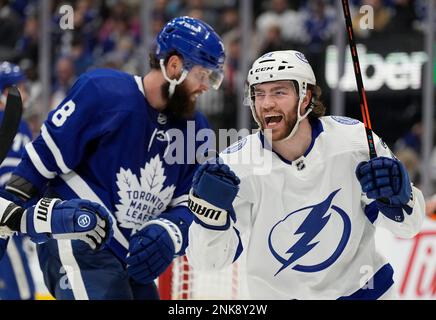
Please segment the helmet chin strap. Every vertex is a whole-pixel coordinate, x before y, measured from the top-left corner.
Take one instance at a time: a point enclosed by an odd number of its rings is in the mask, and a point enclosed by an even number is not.
[[[310,103],[304,115],[301,115],[301,107],[307,94],[306,83],[299,83],[299,93],[300,91],[299,97],[299,101],[297,111],[297,120],[293,128],[288,136],[281,140],[281,141],[285,141],[293,137],[296,133],[298,129],[300,122],[305,119],[312,110],[313,108],[312,104]]]
[[[307,110],[305,114],[301,116],[300,114],[301,106],[303,102],[303,101],[301,98],[299,103],[297,113],[297,120],[292,130],[288,136],[281,140],[281,141],[285,141],[293,137],[297,131],[299,126],[299,123],[306,118],[313,108],[312,105],[308,106]]]
[[[183,68],[182,71],[183,69],[181,76],[180,75],[179,79],[170,79],[167,74],[166,71],[166,69],[164,65],[164,59],[160,59],[160,65],[162,73],[166,81],[169,82],[170,86],[169,87],[169,95],[170,99],[173,95],[175,90],[175,87],[184,81],[187,76],[189,71]]]

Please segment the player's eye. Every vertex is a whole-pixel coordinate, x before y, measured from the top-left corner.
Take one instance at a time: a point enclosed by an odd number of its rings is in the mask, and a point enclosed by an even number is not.
[[[284,90],[278,90],[274,91],[273,95],[277,97],[284,96],[286,96],[288,93]]]
[[[255,91],[254,93],[254,97],[257,98],[262,98],[266,96],[265,92],[259,91]]]

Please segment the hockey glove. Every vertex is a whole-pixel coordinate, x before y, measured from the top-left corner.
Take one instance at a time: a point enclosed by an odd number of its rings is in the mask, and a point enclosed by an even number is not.
[[[107,242],[111,236],[112,230],[112,222],[108,212],[101,206],[88,200],[76,199],[65,201],[58,199],[41,198],[36,205],[25,210],[13,203],[0,197],[0,236],[9,236],[17,232],[24,234],[30,237],[32,241],[39,243],[45,242],[50,239],[59,239],[82,240],[89,244],[91,248],[95,249],[99,248]]]
[[[204,227],[215,230],[227,230],[230,226],[230,219],[236,220],[232,204],[239,190],[240,179],[236,175],[226,164],[219,163],[217,164],[204,163],[199,168],[194,175],[192,187],[189,196],[188,206],[195,216],[195,221]]]
[[[378,157],[367,161],[361,162],[356,169],[356,175],[362,187],[363,192],[365,192],[368,198],[375,199],[379,210],[386,216],[391,219],[400,222],[404,220],[403,207],[408,212],[410,211],[406,205],[410,201],[412,194],[411,183],[407,171],[401,162],[395,159],[384,157]]]
[[[146,284],[157,278],[160,274],[164,272],[171,263],[175,255],[180,252],[182,244],[182,236],[179,228],[172,222],[166,219],[162,219],[153,220],[149,222],[140,230],[131,237],[129,244],[129,254],[126,260],[128,273],[131,278],[140,283]]]

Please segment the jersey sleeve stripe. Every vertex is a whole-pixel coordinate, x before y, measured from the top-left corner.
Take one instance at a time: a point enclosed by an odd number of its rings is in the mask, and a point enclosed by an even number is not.
[[[41,128],[41,135],[47,146],[55,159],[57,165],[61,171],[65,174],[70,173],[71,169],[67,167],[65,163],[61,153],[59,149],[50,135],[44,123]]]
[[[3,167],[17,167],[21,160],[22,159],[13,157],[8,157],[3,160],[4,161],[0,164],[0,168]]]
[[[52,179],[56,176],[56,172],[51,171],[46,168],[38,154],[34,148],[32,143],[28,143],[25,147],[27,153],[32,163],[39,173],[40,174],[44,177],[48,179]]]
[[[83,199],[87,199],[97,203],[101,205],[109,212],[113,222],[112,226],[114,233],[114,237],[124,248],[128,249],[129,245],[128,241],[123,235],[119,229],[116,223],[117,219],[114,217],[112,212],[107,208],[103,202],[98,196],[84,180],[75,172],[71,171],[69,174],[60,176],[65,182],[77,195],[79,197]]]

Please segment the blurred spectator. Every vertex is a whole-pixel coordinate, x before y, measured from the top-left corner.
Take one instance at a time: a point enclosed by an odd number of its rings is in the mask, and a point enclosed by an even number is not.
[[[304,16],[304,27],[307,37],[306,41],[308,45],[304,50],[308,54],[321,53],[325,45],[332,37],[336,29],[336,10],[324,0],[309,0],[304,8],[303,14]]]
[[[370,36],[374,36],[378,34],[383,33],[386,29],[391,20],[392,16],[392,11],[389,7],[384,4],[383,0],[362,0],[361,6],[367,5],[372,7],[374,15],[373,18],[373,29],[367,28],[360,28],[360,21],[367,21],[368,17],[366,11],[361,12],[357,11],[352,21],[354,28],[354,32],[357,37],[361,37],[365,38]]]
[[[103,24],[99,31],[98,37],[99,47],[97,54],[98,56],[106,53],[113,50],[116,46],[116,42],[120,40],[122,37],[127,36],[132,37],[133,40],[140,36],[134,32],[140,32],[136,28],[132,28],[130,24],[131,15],[128,6],[123,2],[119,1],[114,4],[110,11],[110,16]]]
[[[116,48],[112,51],[107,53],[103,56],[103,60],[102,67],[112,68],[115,69],[122,70],[129,73],[136,73],[138,70],[140,62],[134,55],[134,44],[132,38],[125,36],[118,40],[116,44]]]
[[[24,24],[24,32],[20,38],[17,42],[16,50],[19,55],[22,59],[29,59],[35,67],[38,63],[38,49],[39,33],[38,35],[39,25],[38,20],[36,16],[32,14],[27,17]]]
[[[395,142],[395,144],[394,148],[395,152],[399,151],[399,150],[408,148],[412,150],[417,154],[419,155],[421,152],[421,139],[423,130],[421,121],[413,125],[411,129],[404,134],[400,139]]]
[[[166,22],[170,20],[172,18],[171,17],[168,11],[168,0],[155,0],[154,3],[153,11],[152,13],[153,19],[162,20]]]
[[[302,43],[308,38],[304,30],[303,18],[302,13],[289,8],[289,3],[285,0],[273,0],[268,2],[271,6],[268,10],[259,15],[259,16],[256,20],[256,29],[259,35],[260,41],[263,42],[266,38],[269,30],[272,25],[278,25],[283,39],[285,41],[293,43]]]
[[[42,86],[40,82],[38,77],[36,68],[37,66],[33,64],[31,60],[27,59],[22,59],[19,64],[21,68],[25,73],[27,77],[27,88],[26,88],[28,95],[27,101],[23,103],[24,108],[23,113],[23,118],[29,126],[29,128],[32,133],[32,137],[35,137],[39,133],[40,129],[42,116],[44,112],[47,108],[47,106],[42,106],[41,100]]]
[[[219,34],[223,35],[228,32],[239,27],[239,13],[237,8],[230,6],[229,6],[222,8],[222,10],[219,20],[221,22],[217,24],[215,29]]]
[[[65,98],[66,94],[75,82],[76,76],[73,59],[69,56],[63,56],[58,59],[56,66],[56,74],[52,97],[51,106],[55,107],[59,105],[61,101]]]
[[[204,0],[184,0],[184,7],[181,11],[180,15],[185,15],[201,19],[210,25],[215,26],[218,22],[216,13],[206,4]]]
[[[223,111],[222,117],[218,116],[221,120],[217,119],[215,122],[220,121],[217,123],[213,123],[216,128],[236,128],[236,108],[239,104],[238,97],[239,84],[243,77],[240,72],[240,64],[239,64],[241,56],[241,39],[240,30],[235,29],[223,35],[223,40],[226,51],[226,58],[224,72],[223,88],[224,92],[224,105],[225,107]]]
[[[405,148],[398,150],[396,153],[397,158],[403,163],[405,167],[409,174],[410,179],[414,184],[418,184],[420,181],[420,159],[419,155],[416,151],[409,147],[405,147]]]
[[[71,57],[74,61],[74,67],[77,75],[79,75],[87,71],[94,63],[94,59],[92,53],[85,49],[86,46],[82,38],[76,34],[73,39],[71,49]]]
[[[394,151],[398,158],[405,166],[409,174],[411,181],[416,184],[420,184],[420,173],[421,163],[420,159],[421,147],[422,125],[420,122],[413,125],[411,129],[405,133],[402,137],[395,142],[394,147]]]
[[[0,60],[16,60],[16,56],[14,50],[16,44],[22,32],[22,22],[18,14],[12,9],[7,0],[0,0],[0,40]]]
[[[416,184],[421,183],[420,170],[422,169],[421,154],[423,129],[421,121],[412,126],[412,128],[408,131],[399,139],[395,142],[394,151],[397,156],[405,165],[409,172],[412,181]],[[436,187],[436,147],[434,147],[430,156],[430,172],[427,173],[432,181],[434,187]],[[436,139],[436,133],[433,138]]]
[[[415,0],[393,0],[393,5],[395,10],[391,20],[386,28],[390,31],[399,33],[410,32],[415,29],[416,29],[416,25],[417,17],[415,9]]]
[[[428,201],[427,199],[425,211],[427,216],[436,221],[436,195],[435,193]]]
[[[160,15],[154,15],[152,18],[152,36],[155,37],[168,20],[164,16]]]
[[[192,8],[187,11],[186,12],[184,15],[205,21],[206,19],[204,17],[204,11],[200,9],[196,8]]]
[[[274,24],[272,23],[266,28],[268,28],[266,33],[265,38],[261,44],[260,45],[259,51],[259,55],[262,55],[268,52],[282,50],[286,49],[286,45],[284,43],[283,38],[282,40],[281,28],[278,24]]]

